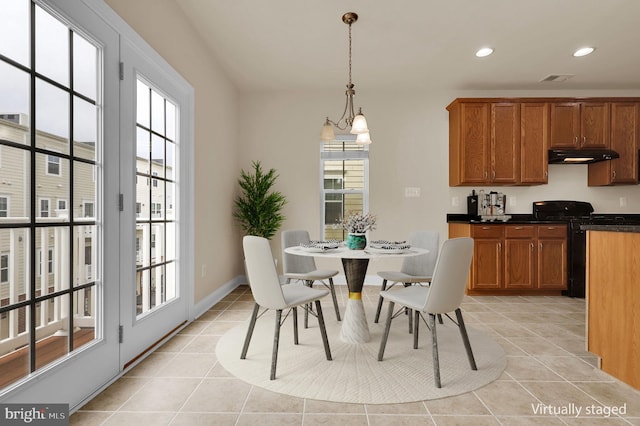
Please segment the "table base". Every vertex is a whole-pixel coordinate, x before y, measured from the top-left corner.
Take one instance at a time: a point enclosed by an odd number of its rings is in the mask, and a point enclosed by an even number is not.
[[[341,340],[347,343],[365,343],[371,340],[363,303],[361,299],[354,299],[350,298],[347,302],[346,309],[342,320],[341,335],[340,333]]]

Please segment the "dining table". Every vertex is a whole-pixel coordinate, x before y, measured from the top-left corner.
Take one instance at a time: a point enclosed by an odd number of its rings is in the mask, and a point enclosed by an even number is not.
[[[341,259],[349,292],[345,313],[343,317],[340,336],[342,341],[355,344],[367,342],[371,340],[369,329],[362,299],[362,291],[367,270],[370,260],[408,257],[428,254],[429,250],[415,247],[399,250],[378,250],[367,247],[365,249],[357,250],[350,249],[345,246],[322,250],[299,246],[293,246],[284,249],[285,253],[303,256],[312,256],[318,258],[337,258]]]

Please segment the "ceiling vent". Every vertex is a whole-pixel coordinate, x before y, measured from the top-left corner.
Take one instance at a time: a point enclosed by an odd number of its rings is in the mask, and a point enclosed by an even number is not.
[[[569,79],[574,76],[576,75],[572,74],[558,74],[556,75],[550,75],[541,80],[541,82],[563,82]]]

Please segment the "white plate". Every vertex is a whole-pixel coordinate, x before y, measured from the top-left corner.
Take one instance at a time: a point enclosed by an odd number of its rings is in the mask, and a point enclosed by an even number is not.
[[[337,247],[299,247],[297,248],[301,251],[312,253],[320,253],[337,249]]]
[[[411,249],[400,248],[394,249],[396,248],[388,249],[383,249],[371,247],[367,247],[364,251],[374,254],[401,254],[409,251]]]

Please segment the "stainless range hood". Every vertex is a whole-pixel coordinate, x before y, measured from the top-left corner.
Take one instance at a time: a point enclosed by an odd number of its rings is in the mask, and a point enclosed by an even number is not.
[[[613,150],[603,149],[563,150],[555,149],[548,150],[548,164],[586,164],[619,158],[619,154]]]

